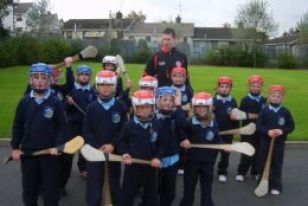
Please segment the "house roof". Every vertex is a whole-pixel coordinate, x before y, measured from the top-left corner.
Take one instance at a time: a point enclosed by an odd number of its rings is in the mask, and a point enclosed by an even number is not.
[[[118,20],[114,19],[71,19],[65,22],[64,21],[64,25],[63,29],[66,30],[74,30],[75,24],[77,28],[77,29],[86,30],[105,30],[109,29],[110,24],[113,29],[116,28],[122,28],[124,29],[130,26],[132,22],[132,20],[128,19],[122,19]]]
[[[32,7],[33,3],[31,2],[25,2],[23,3],[16,3],[14,6],[14,12],[13,10],[14,14],[20,13],[18,14],[24,14]]]
[[[220,40],[225,39],[236,39],[233,33],[234,28],[222,27],[195,27],[194,29],[194,33],[193,38],[202,39],[206,38],[207,39],[216,39]]]
[[[265,42],[265,45],[270,45],[285,44],[294,44],[296,41],[298,37],[297,35],[286,35],[288,36],[284,36],[268,40],[269,41]]]
[[[146,33],[153,34],[153,33],[157,34],[161,34],[165,29],[169,27],[174,29],[176,33],[177,36],[193,36],[194,28],[194,24],[192,23],[140,23],[134,25],[129,32],[132,33]]]

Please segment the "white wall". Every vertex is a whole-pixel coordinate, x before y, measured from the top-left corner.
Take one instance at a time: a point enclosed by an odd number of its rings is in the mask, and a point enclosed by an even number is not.
[[[14,22],[13,15],[13,7],[8,7],[9,15],[5,17],[4,16],[3,23],[4,28],[10,31],[13,31],[13,25],[14,27],[13,20]]]

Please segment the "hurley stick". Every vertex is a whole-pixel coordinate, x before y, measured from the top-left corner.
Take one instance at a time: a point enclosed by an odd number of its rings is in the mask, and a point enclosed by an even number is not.
[[[96,57],[96,56],[98,52],[97,48],[93,46],[89,46],[87,47],[79,53],[73,56],[72,57],[72,61],[73,59],[72,63],[73,63],[80,60],[89,58],[93,58]],[[59,63],[53,66],[56,68],[60,68],[64,66],[65,66],[65,62],[60,62],[62,63]]]
[[[269,190],[269,176],[271,163],[275,138],[272,138],[270,144],[268,154],[265,165],[262,176],[261,180],[258,185],[254,192],[256,196],[261,197],[267,194]]]

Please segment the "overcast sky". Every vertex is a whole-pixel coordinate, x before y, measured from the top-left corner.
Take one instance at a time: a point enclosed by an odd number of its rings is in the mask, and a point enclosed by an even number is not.
[[[239,5],[248,1],[246,0],[50,0],[51,4],[51,8],[53,12],[57,13],[59,17],[65,20],[77,18],[108,18],[110,11],[114,12],[120,10],[123,12],[124,16],[132,10],[138,11],[141,10],[147,17],[146,22],[154,22],[164,20],[171,21],[180,13],[180,1],[181,3],[181,10],[182,22],[191,22],[195,23],[195,26],[220,27],[226,22],[233,24]],[[268,0],[270,9],[273,13],[274,18],[279,25],[278,35],[285,31],[288,31],[290,27],[294,27],[296,23],[305,12],[308,11],[308,0]],[[20,2],[28,2],[32,0],[20,0]]]

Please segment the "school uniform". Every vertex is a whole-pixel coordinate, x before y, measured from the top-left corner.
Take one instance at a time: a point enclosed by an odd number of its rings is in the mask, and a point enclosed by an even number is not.
[[[19,103],[16,110],[13,126],[13,135],[11,143],[13,149],[20,149],[26,154],[21,157],[22,184],[23,190],[23,201],[26,206],[30,206],[37,205],[37,201],[40,184],[43,184],[44,191],[43,192],[44,206],[57,206],[59,201],[59,160],[58,156],[45,155],[39,156],[34,156],[28,155],[39,150],[56,147],[63,144],[66,141],[67,133],[66,129],[67,125],[67,118],[65,114],[64,109],[59,100],[52,95],[49,89],[42,98],[36,98],[33,91],[29,94],[23,97]]]
[[[127,120],[126,107],[124,103],[112,97],[108,100],[103,100],[99,98],[88,106],[84,122],[83,132],[86,142],[95,148],[99,149],[105,144],[111,144],[115,147],[119,138],[120,132],[122,127]],[[88,162],[87,167],[88,176],[87,177],[87,182],[86,201],[88,206],[96,206],[101,205],[103,191],[102,191],[104,180],[104,162]],[[121,173],[120,163],[109,162],[110,178],[110,186],[113,205],[117,205],[120,197],[120,171]],[[114,153],[117,153],[116,148]]]
[[[237,103],[235,99],[230,95],[226,96],[228,97],[223,97],[219,95],[216,95],[213,99],[213,111],[220,131],[221,131],[238,128],[240,123],[236,121],[232,121],[230,118],[230,114],[232,109],[237,107]],[[227,175],[227,170],[229,163],[229,158],[230,152],[220,151],[221,156],[220,160],[218,164],[218,175]],[[233,135],[222,135],[221,138],[224,143],[231,144],[233,140]]]
[[[281,129],[283,132],[283,134],[275,139],[275,144],[274,144],[272,160],[270,172],[269,183],[269,190],[273,189],[277,190],[281,192],[282,190],[282,179],[281,179],[283,163],[285,143],[287,139],[287,135],[293,131],[295,127],[295,124],[292,116],[289,110],[282,106],[274,107],[269,104],[262,110],[259,116],[257,123],[257,129],[260,134],[260,149],[258,161],[259,174],[262,174],[265,164],[268,153],[270,141],[271,139],[268,135],[268,131],[272,129]]]
[[[240,164],[238,165],[238,169],[237,174],[245,176],[249,169],[250,169],[250,173],[253,177],[254,176],[258,175],[256,165],[256,159],[258,155],[259,149],[259,145],[260,137],[258,132],[254,133],[256,134],[250,135],[241,135],[241,142],[247,142],[251,144],[255,148],[256,152],[254,156],[250,157],[246,155],[241,154]],[[262,109],[265,105],[266,104],[266,100],[263,96],[259,95],[253,95],[249,93],[248,95],[241,100],[240,109],[242,111],[247,112],[245,113],[259,114]],[[248,119],[242,121],[242,126],[245,126],[252,122],[256,123],[257,119]]]
[[[190,206],[194,205],[194,200],[195,188],[199,178],[200,180],[201,193],[200,196],[201,198],[200,205],[205,206],[213,206],[212,193],[213,173],[215,161],[217,156],[218,152],[217,150],[209,149],[191,148],[186,152],[187,161],[184,167],[184,195],[181,201],[180,206]],[[185,130],[186,130],[187,136],[190,142],[194,144],[217,144],[221,142],[218,132],[218,127],[216,122],[213,119],[208,126],[204,127],[202,126],[200,121],[194,116],[188,123]]]
[[[65,109],[66,101],[66,97],[71,91],[74,85],[74,77],[73,72],[71,67],[67,67],[69,68],[66,68],[66,82],[63,84],[51,84],[50,87],[51,94],[55,96],[62,104]],[[67,182],[68,182],[72,167],[73,155],[64,153],[59,156],[60,166],[61,164],[60,175],[60,181],[61,193],[65,193],[65,189]],[[32,90],[31,86],[29,83],[24,94],[25,95],[29,94]],[[43,188],[40,189],[43,190]]]
[[[161,137],[160,125],[158,120],[154,118],[148,122],[143,124],[135,115],[123,127],[118,149],[119,149],[120,154],[130,154],[134,158],[138,158],[147,160],[151,160],[154,158],[162,159],[164,152],[164,141]],[[122,191],[121,206],[129,206],[133,205],[135,197],[137,193],[140,185],[141,187],[142,185],[144,194],[143,195],[144,204],[148,206],[155,206],[159,205],[158,200],[158,182],[157,169],[148,165],[133,164],[125,166],[124,178],[123,180]]]
[[[75,82],[70,94],[70,95],[79,107],[84,111],[86,111],[88,105],[92,102],[96,100],[96,91],[88,84],[83,86],[77,82]],[[66,109],[68,115],[70,135],[69,135],[71,138],[82,134],[82,130],[84,115],[73,105],[71,105],[67,104]],[[77,165],[78,165],[79,171],[85,171],[86,169],[86,161],[80,153],[79,153]]]
[[[165,141],[165,145],[163,158],[161,160],[161,165],[162,163],[161,169],[159,173],[159,184],[160,202],[160,206],[170,206],[175,198],[176,190],[176,180],[177,172],[179,164],[180,140],[185,138],[185,134],[183,130],[186,125],[185,113],[179,106],[176,111],[169,115],[165,115],[161,113],[157,113],[155,117],[159,120],[161,127],[161,136]]]

